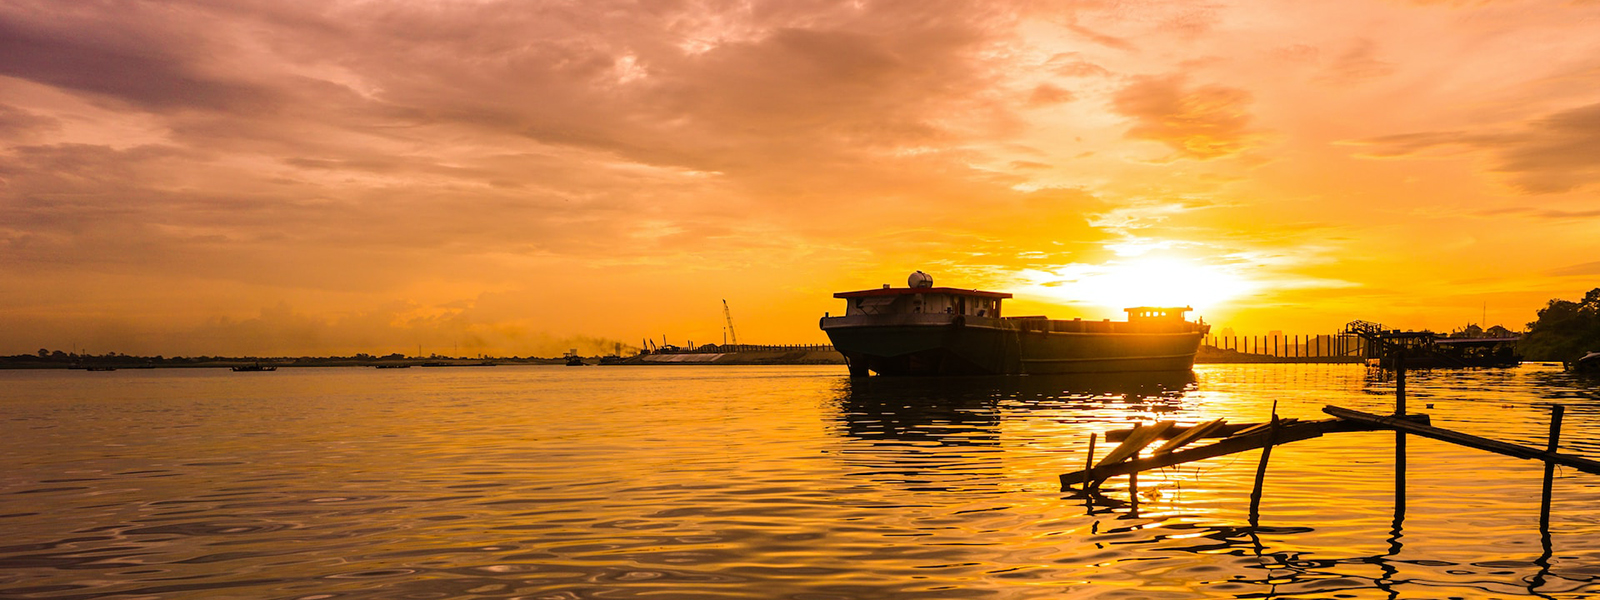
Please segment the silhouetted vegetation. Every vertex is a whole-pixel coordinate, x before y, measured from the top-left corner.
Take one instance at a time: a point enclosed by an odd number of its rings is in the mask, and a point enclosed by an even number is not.
[[[1600,351],[1600,287],[1589,291],[1580,302],[1551,299],[1545,308],[1538,311],[1536,321],[1528,324],[1528,330],[1519,344],[1519,349],[1528,360],[1561,361],[1573,360],[1590,351]]]

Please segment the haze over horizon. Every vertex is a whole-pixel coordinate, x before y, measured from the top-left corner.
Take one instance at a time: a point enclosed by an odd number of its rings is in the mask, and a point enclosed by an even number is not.
[[[1135,304],[1192,304],[1208,323],[1243,334],[1331,332],[1354,318],[1441,332],[1473,323],[1521,329],[1550,298],[1579,298],[1600,279],[1600,60],[1600,2],[1252,1],[1206,3],[802,1],[523,2],[481,1],[283,3],[257,0],[74,3],[0,0],[0,354],[81,348],[91,353],[312,355],[427,351],[516,355],[605,350],[615,341],[721,342],[725,298],[745,343],[825,343],[816,317],[843,308],[832,292],[902,284],[913,269],[932,273],[936,285],[1015,292],[1009,313],[1106,319]]]

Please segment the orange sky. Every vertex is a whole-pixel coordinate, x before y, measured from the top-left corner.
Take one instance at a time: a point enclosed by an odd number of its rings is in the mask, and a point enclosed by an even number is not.
[[[550,355],[667,335],[673,343],[722,341],[721,298],[730,302],[741,342],[824,342],[815,319],[844,305],[831,292],[903,283],[913,269],[932,272],[937,284],[1016,292],[1010,313],[1103,318],[1132,303],[1191,303],[1208,322],[1244,334],[1329,332],[1356,318],[1445,331],[1482,319],[1520,329],[1549,298],[1577,298],[1600,283],[1600,2],[1251,1],[1206,3],[886,1],[433,2],[228,0],[145,2],[8,0],[0,14],[0,354],[52,349],[175,355],[429,352]]]

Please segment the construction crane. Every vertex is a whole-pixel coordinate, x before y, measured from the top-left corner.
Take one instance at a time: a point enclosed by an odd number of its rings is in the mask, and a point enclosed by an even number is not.
[[[738,344],[737,337],[731,317],[731,313],[728,304],[725,299],[723,299],[724,313],[728,335],[733,345],[737,346]]]

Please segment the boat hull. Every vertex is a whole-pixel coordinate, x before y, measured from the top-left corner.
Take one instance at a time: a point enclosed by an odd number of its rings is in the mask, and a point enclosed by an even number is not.
[[[1199,331],[1158,331],[1123,333],[1084,333],[1053,331],[1029,322],[968,316],[935,314],[861,318],[852,316],[823,318],[821,325],[835,347],[847,359],[852,375],[879,374],[893,376],[1047,374],[1135,372],[1178,372],[1191,370],[1203,334]]]

